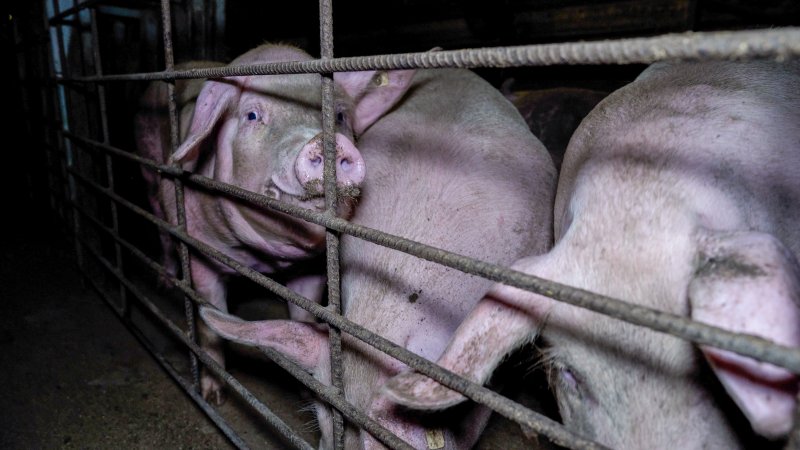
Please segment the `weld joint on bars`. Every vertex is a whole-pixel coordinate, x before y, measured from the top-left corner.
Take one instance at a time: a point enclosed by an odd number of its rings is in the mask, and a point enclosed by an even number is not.
[[[189,172],[178,170],[177,177],[210,190],[245,201],[254,206],[276,210],[315,224],[468,273],[542,295],[637,325],[668,333],[699,344],[713,346],[783,367],[800,375],[800,350],[771,342],[760,337],[733,332],[691,320],[684,317],[631,303],[547,280],[498,265],[485,262],[346,221],[341,219],[286,203],[228,184]],[[176,170],[167,171],[168,167],[95,141],[78,138],[94,147],[139,161],[145,161],[150,167],[163,168],[165,173],[171,174]]]
[[[91,82],[165,80],[279,74],[324,73],[346,71],[383,70],[421,68],[458,68],[540,66],[567,64],[629,64],[681,59],[688,60],[707,59],[735,60],[747,58],[774,58],[780,60],[800,56],[800,26],[787,28],[735,31],[674,33],[654,37],[486,48],[454,50],[325,59],[297,62],[282,62],[200,69],[68,78],[57,78],[58,82]]]

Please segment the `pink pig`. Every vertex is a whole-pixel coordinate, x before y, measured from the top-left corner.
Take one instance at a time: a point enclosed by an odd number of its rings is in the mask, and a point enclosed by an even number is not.
[[[204,81],[177,82],[182,142],[169,161],[178,163],[186,170],[309,209],[324,210],[322,191],[321,85],[319,74],[295,75],[243,76]],[[282,270],[320,254],[324,249],[325,228],[274,211],[264,210],[187,185],[185,200],[188,233],[242,263],[266,274]],[[364,160],[353,143],[353,134],[362,132],[375,118],[359,116],[359,107],[343,94],[336,98],[337,126],[337,181],[341,196],[338,215],[350,217],[365,174]],[[163,82],[152,84],[144,96],[144,110],[136,117],[138,153],[160,161],[169,153],[169,130],[166,118],[166,90]],[[226,309],[225,277],[233,270],[198,254],[193,254],[191,258],[192,285],[205,299],[222,310]],[[231,65],[312,59],[305,52],[288,46],[264,44],[238,57]],[[149,172],[151,202],[156,213],[177,224],[173,183],[166,179],[159,184],[158,179]],[[288,284],[300,294],[320,299],[325,281],[323,275],[302,276]],[[224,363],[220,338],[200,324],[201,344],[218,362]],[[203,396],[218,404],[222,402],[220,381],[204,372],[201,388]],[[163,235],[166,267],[175,272],[175,264],[170,241]],[[185,67],[204,66],[197,63]]]
[[[788,346],[800,346],[800,226],[800,66],[797,62],[751,61],[753,62],[655,63],[630,84],[601,102],[578,128],[565,154],[555,205],[556,246],[548,254],[521,259],[513,265],[516,270],[735,331],[756,335]],[[749,445],[738,422],[743,419],[708,376],[713,373],[759,435],[778,439],[789,431],[796,406],[798,377],[782,368],[709,347],[696,348],[688,342],[508,286],[496,285],[461,325],[438,362],[445,367],[482,384],[508,352],[540,334],[549,346],[545,353],[562,417],[566,426],[613,448],[706,448],[735,449]],[[462,401],[464,397],[418,374],[407,372],[387,383],[386,394],[406,406],[439,410]]]
[[[538,254],[550,248],[552,237],[552,203],[555,190],[555,170],[551,159],[512,104],[486,82],[467,70],[405,71],[338,73],[335,79],[357,103],[356,116],[377,116],[368,110],[400,98],[395,107],[362,133],[358,143],[369,169],[364,182],[362,196],[352,219],[355,223],[456,252],[506,265],[526,254]],[[491,282],[346,235],[341,240],[343,314],[346,318],[426,358],[435,359],[441,354],[455,329],[491,286]],[[477,441],[491,411],[484,408],[467,408],[444,417],[423,416],[398,408],[380,394],[384,382],[406,366],[347,335],[343,335],[345,398],[415,448],[469,448]],[[323,382],[330,384],[330,360],[326,328],[288,321],[247,322],[204,308],[201,317],[223,336],[244,343],[275,348],[293,358]],[[348,424],[345,435],[345,448],[384,448],[371,435]],[[322,449],[333,448],[333,428],[329,408],[320,402],[317,407]]]

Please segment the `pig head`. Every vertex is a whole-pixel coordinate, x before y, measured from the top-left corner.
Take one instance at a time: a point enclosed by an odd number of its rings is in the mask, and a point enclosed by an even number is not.
[[[360,72],[337,74],[337,80],[354,100],[376,95],[377,100],[403,95],[397,106],[360,135],[359,146],[369,168],[359,205],[352,222],[469,256],[508,265],[524,254],[541,254],[552,244],[551,212],[555,180],[554,166],[542,144],[533,136],[515,108],[496,90],[471,72],[463,70],[417,71],[412,79],[401,76],[406,72]],[[349,236],[342,236],[342,311],[346,318],[429,360],[437,358],[462,320],[491,286],[489,281]],[[491,412],[484,408],[463,408],[457,413],[422,415],[398,407],[380,393],[385,380],[401,372],[406,366],[346,334],[343,338],[344,398],[415,448],[469,448],[476,442]],[[330,384],[330,368],[326,330],[307,323],[300,340],[296,323],[273,321],[245,323],[209,309],[200,313],[213,329],[230,339],[279,349],[309,369],[322,381]],[[372,435],[348,423],[345,435],[345,448],[384,448]],[[321,448],[331,448],[333,431],[329,408],[321,403],[316,407],[322,435]]]
[[[548,254],[518,260],[512,268],[537,276],[734,331],[759,336],[783,345],[800,346],[800,269],[796,257],[800,248],[800,126],[800,64],[793,62],[754,61],[750,62],[662,63],[653,65],[629,85],[609,96],[585,119],[570,142],[562,168],[555,206],[556,245]],[[738,423],[748,419],[754,432],[770,439],[779,439],[790,430],[798,391],[798,376],[782,368],[714,348],[694,346],[685,341],[505,285],[496,285],[461,325],[439,361],[445,367],[479,383],[485,382],[508,352],[540,334],[547,346],[543,354],[565,426],[613,448],[743,448],[759,437]],[[387,394],[401,404],[420,409],[443,409],[466,398],[417,373],[405,373],[387,382]]]
[[[165,113],[154,114],[152,110],[166,105],[166,90],[161,86],[150,87],[143,103],[156,106],[137,117],[137,141],[140,154],[162,161],[164,156],[186,170],[297,206],[318,211],[324,210],[322,179],[323,157],[321,130],[321,77],[315,74],[299,75],[259,75],[223,78],[178,85],[178,96],[181,119],[182,142],[174,153],[170,153]],[[186,225],[189,234],[249,267],[264,273],[286,270],[321,253],[324,248],[325,228],[278,212],[260,209],[228,197],[188,185],[185,193]],[[336,126],[335,136],[337,185],[340,194],[337,214],[345,218],[351,215],[365,172],[364,160],[353,143],[354,135],[362,132],[381,112],[375,107],[364,107],[342,93],[335,100]],[[191,256],[192,285],[206,300],[222,310],[226,309],[225,277],[231,269],[199,254]],[[311,57],[298,49],[281,45],[264,44],[238,57],[230,66],[283,61],[307,61]],[[152,175],[146,179],[158,194],[158,200],[152,202],[157,214],[167,217],[171,223],[177,224],[174,185],[168,178],[160,181]],[[320,273],[298,277],[289,282],[290,287],[304,295],[321,298],[325,279]],[[218,362],[223,363],[221,340],[200,324],[201,343]],[[202,394],[218,403],[222,401],[220,382],[205,374],[202,379]],[[391,108],[394,103],[385,100],[380,107]],[[169,240],[165,238],[165,252],[170,252]]]

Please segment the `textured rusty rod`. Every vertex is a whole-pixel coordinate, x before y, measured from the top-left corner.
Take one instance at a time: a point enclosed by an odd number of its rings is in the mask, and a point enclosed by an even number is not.
[[[201,361],[221,379],[225,381],[239,396],[259,413],[270,426],[289,441],[293,447],[305,450],[313,450],[312,446],[295,434],[293,430],[233,377],[228,373],[201,349],[197,344],[190,340],[182,330],[168,319],[158,307],[143,293],[111,264],[91,247],[87,246],[91,254],[113,275],[128,288],[141,305],[157,318],[159,322],[194,353]],[[212,408],[195,392],[192,398],[196,397],[205,404],[204,410]],[[192,388],[187,383],[181,382],[181,387]],[[235,441],[241,442],[241,438],[233,434]],[[94,280],[90,281],[94,286]]]
[[[269,349],[262,349],[262,352],[292,375],[321,398],[334,406],[337,410],[342,411],[349,419],[369,432],[378,440],[391,448],[400,449],[412,449],[408,445],[354,406],[345,400],[340,391],[323,384],[280,353]],[[212,308],[217,308],[208,303],[201,297],[184,281],[170,276],[164,267],[148,257],[137,248],[123,239],[113,230],[95,218],[83,208],[75,205],[78,210],[99,228],[123,246],[146,265],[160,275],[165,277],[176,287],[182,290],[187,296],[197,303]],[[131,208],[136,213],[144,212],[143,217],[157,225],[169,225],[148,213]],[[100,192],[110,192],[99,185],[81,176],[83,181]],[[191,395],[199,397],[195,391]],[[126,205],[122,205],[129,207],[134,205]]]
[[[171,72],[174,68],[174,60],[172,40],[171,11],[169,0],[161,0],[161,11],[166,70]],[[177,103],[174,82],[169,82],[168,87],[168,97],[170,140],[170,153],[175,151],[179,143],[179,128],[177,114]],[[175,201],[176,214],[179,228],[185,231],[186,227],[185,199],[183,182],[179,179],[174,179]],[[197,335],[194,306],[190,299],[184,298],[184,313],[186,318],[188,335],[193,342],[197,342]],[[182,241],[176,242],[181,269],[181,275],[184,281],[191,281],[191,272],[188,249]],[[194,354],[190,351],[189,356],[192,375],[196,389],[200,389],[200,376],[198,362]]]
[[[280,62],[217,68],[212,68],[165,72],[138,73],[62,79],[57,81],[89,82],[132,81],[195,78],[215,78],[233,76],[303,73],[320,73],[344,71],[405,69],[416,68],[458,68],[544,66],[571,64],[587,65],[649,63],[666,60],[739,60],[749,58],[772,58],[781,60],[800,56],[800,28],[795,27],[739,31],[693,32],[667,34],[659,36],[597,41],[454,50],[325,59],[297,62]]]
[[[326,211],[329,216],[335,217],[338,200],[337,195],[336,157],[334,97],[334,82],[332,73],[328,72],[321,74],[322,129],[323,135],[323,177]],[[326,233],[326,268],[328,292],[328,308],[336,314],[341,314],[340,284],[341,280],[340,263],[340,235],[335,231],[328,229]],[[341,331],[331,325],[329,329],[329,342],[332,386],[340,395],[344,395],[344,382],[343,377]],[[320,37],[321,60],[329,60],[333,58],[333,21],[331,0],[320,0],[319,5]],[[344,420],[338,409],[332,409],[332,414],[334,437],[333,445],[336,450],[344,450]]]
[[[602,449],[606,447],[590,441],[568,430],[562,425],[498,394],[461,377],[350,321],[324,307],[297,294],[291,290],[260,273],[244,265],[147,212],[123,198],[77,173],[77,178],[99,192],[110,197],[132,211],[163,228],[176,238],[180,239],[198,251],[230,267],[241,275],[313,314],[329,324],[337,327],[360,340],[393,357],[445,385],[492,409],[510,419],[529,427],[539,434],[544,435],[556,444],[578,449]],[[359,411],[351,411],[360,417],[371,420]]]

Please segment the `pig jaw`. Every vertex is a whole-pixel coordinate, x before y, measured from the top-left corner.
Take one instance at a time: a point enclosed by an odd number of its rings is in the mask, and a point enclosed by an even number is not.
[[[707,387],[714,384],[713,376],[704,369],[697,351],[679,339],[653,333],[644,333],[630,325],[625,325],[624,338],[602,337],[592,333],[590,344],[580,339],[583,332],[579,329],[563,330],[551,323],[542,332],[555,350],[548,357],[551,385],[556,395],[562,419],[567,427],[612,448],[626,449],[663,448],[700,449],[736,449],[742,447],[729,416],[719,408],[718,398],[724,398],[724,391],[712,396]],[[597,316],[594,321],[619,328],[623,323]],[[637,340],[643,347],[631,352],[629,340]]]

